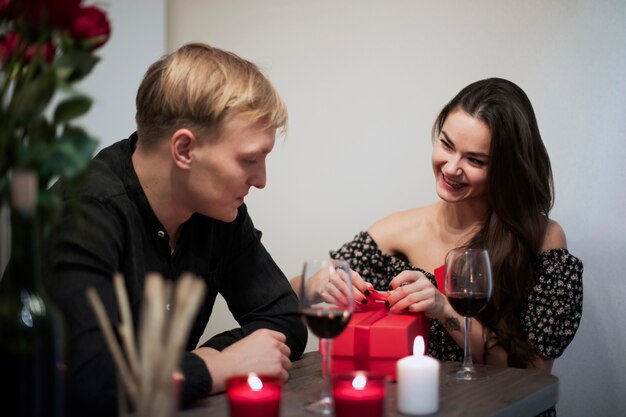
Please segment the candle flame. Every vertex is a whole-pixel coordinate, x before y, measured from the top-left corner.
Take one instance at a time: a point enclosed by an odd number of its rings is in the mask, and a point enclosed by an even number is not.
[[[413,354],[416,355],[423,355],[425,351],[425,345],[423,337],[420,335],[414,339],[413,350]]]
[[[250,373],[248,377],[247,382],[250,387],[253,391],[258,391],[262,389],[263,388],[263,384],[259,377],[254,373]]]
[[[358,374],[352,381],[352,385],[355,389],[359,390],[363,390],[367,382],[367,380],[366,376],[362,374]]]

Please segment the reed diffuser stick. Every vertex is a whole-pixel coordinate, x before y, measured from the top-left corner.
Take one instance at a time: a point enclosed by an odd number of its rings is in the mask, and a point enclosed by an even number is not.
[[[173,376],[179,364],[191,326],[204,297],[206,290],[205,282],[192,274],[184,274],[176,282],[173,289],[172,283],[163,279],[159,274],[153,273],[146,276],[137,336],[135,334],[130,306],[123,277],[118,273],[112,278],[119,308],[120,322],[118,329],[122,343],[122,349],[117,341],[103,305],[95,289],[90,287],[87,291],[87,296],[95,313],[118,371],[118,378],[122,381],[121,385],[128,394],[132,407],[138,417],[169,417],[175,412],[177,404]],[[118,401],[123,401],[121,394]]]
[[[132,372],[135,378],[139,378],[140,372],[140,367],[139,356],[136,348],[134,326],[123,276],[119,273],[115,273],[113,277],[114,286],[117,300],[120,312],[121,323],[118,327],[118,331],[120,335],[128,360]]]
[[[87,289],[86,294],[102,330],[108,347],[110,351],[122,381],[132,401],[135,402],[138,397],[138,388],[125,361],[121,350],[114,335],[113,330],[105,309],[99,296],[94,288],[91,287]]]

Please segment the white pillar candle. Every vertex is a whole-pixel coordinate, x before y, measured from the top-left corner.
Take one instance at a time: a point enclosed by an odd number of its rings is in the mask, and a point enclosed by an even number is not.
[[[435,413],[438,409],[439,401],[439,362],[434,358],[424,355],[425,348],[424,344],[424,340],[422,336],[417,336],[414,342],[413,355],[400,359],[397,363],[397,389],[398,397],[397,402],[398,410],[404,414],[417,415],[423,415]]]

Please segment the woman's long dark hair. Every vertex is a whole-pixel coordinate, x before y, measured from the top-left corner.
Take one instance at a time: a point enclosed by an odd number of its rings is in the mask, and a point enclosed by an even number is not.
[[[443,109],[437,118],[433,127],[433,138],[437,138],[448,115],[459,108],[487,124],[491,132],[490,154],[487,171],[488,183],[489,215],[479,232],[467,243],[468,247],[487,249],[490,256],[494,280],[493,296],[488,306],[479,316],[480,321],[495,333],[495,339],[486,341],[485,358],[488,354],[489,347],[502,346],[508,353],[508,365],[516,367],[527,367],[535,355],[522,326],[523,305],[534,280],[533,267],[542,246],[549,220],[548,215],[554,200],[551,164],[540,134],[532,105],[525,92],[512,82],[497,78],[491,78],[472,83],[459,92]]]

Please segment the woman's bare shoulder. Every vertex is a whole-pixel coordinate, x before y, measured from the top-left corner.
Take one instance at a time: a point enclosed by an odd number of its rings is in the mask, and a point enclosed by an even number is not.
[[[567,244],[565,232],[559,223],[551,219],[548,224],[541,251],[546,251],[551,249],[562,248],[567,248]]]
[[[396,249],[400,241],[404,240],[406,235],[414,235],[415,230],[423,226],[433,215],[435,204],[391,213],[384,217],[372,225],[367,231],[382,250],[392,251]]]

